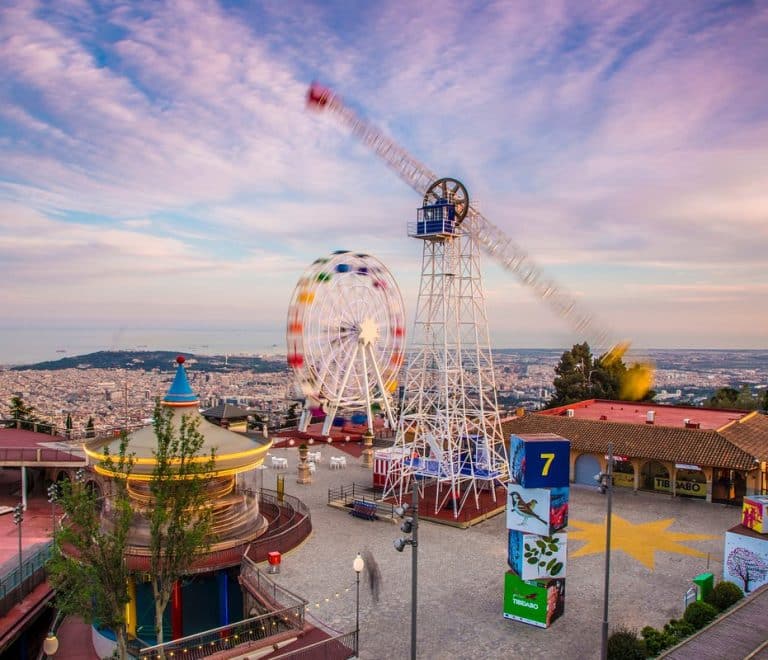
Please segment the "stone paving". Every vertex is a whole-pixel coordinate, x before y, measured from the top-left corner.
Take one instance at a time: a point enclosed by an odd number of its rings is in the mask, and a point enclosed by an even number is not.
[[[418,657],[429,660],[467,658],[598,658],[603,608],[604,552],[568,558],[565,614],[547,630],[504,619],[501,614],[507,538],[503,514],[466,530],[425,522],[420,526],[418,576]],[[329,470],[328,457],[344,453],[337,449],[322,447],[323,458],[310,486],[296,484],[296,449],[272,449],[274,455],[288,457],[288,471],[262,470],[264,488],[274,488],[277,474],[285,474],[286,492],[302,499],[312,510],[314,533],[303,545],[284,556],[278,582],[308,599],[310,614],[337,631],[351,631],[355,624],[355,575],[351,565],[358,550],[372,553],[382,576],[379,602],[375,603],[363,572],[360,594],[361,658],[368,660],[409,658],[410,649],[411,565],[410,547],[401,554],[395,551],[391,542],[402,534],[392,522],[360,520],[327,505],[328,488],[354,483],[370,484],[371,476],[358,459],[348,457],[346,470]],[[710,556],[699,557],[663,551],[656,552],[653,571],[622,550],[611,554],[610,627],[621,624],[638,629],[646,625],[662,626],[669,618],[681,616],[683,596],[693,576],[708,570],[721,577],[724,531],[740,521],[738,508],[617,489],[613,497],[614,513],[635,525],[668,518],[674,519],[667,532],[715,536],[699,540],[677,540],[685,546]],[[571,488],[570,520],[598,524],[605,519],[606,498],[595,489],[576,487]],[[569,556],[578,551],[586,542],[569,540]],[[659,534],[636,540],[640,544],[659,544]]]

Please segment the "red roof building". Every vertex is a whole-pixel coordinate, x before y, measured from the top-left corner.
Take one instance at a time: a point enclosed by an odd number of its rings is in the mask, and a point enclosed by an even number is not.
[[[596,486],[595,475],[607,470],[607,455],[610,444],[617,459],[614,465],[614,486],[661,492],[676,496],[683,495],[718,502],[739,504],[744,495],[765,493],[768,488],[768,416],[756,412],[697,408],[593,399],[535,413],[518,416],[504,421],[505,434],[555,433],[571,440],[571,482]]]

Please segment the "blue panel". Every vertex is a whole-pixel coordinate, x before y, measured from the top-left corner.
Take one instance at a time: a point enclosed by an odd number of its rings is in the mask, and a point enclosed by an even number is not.
[[[525,488],[542,488],[567,487],[569,483],[569,464],[570,444],[568,440],[552,435],[546,437],[528,436],[518,436],[513,435],[510,439],[510,467],[511,479]]]
[[[508,530],[508,565],[519,577],[522,573],[523,549],[523,532],[516,530]]]
[[[218,586],[219,608],[219,626],[225,626],[229,624],[229,608],[228,585],[228,575],[226,570],[219,570],[216,575]]]

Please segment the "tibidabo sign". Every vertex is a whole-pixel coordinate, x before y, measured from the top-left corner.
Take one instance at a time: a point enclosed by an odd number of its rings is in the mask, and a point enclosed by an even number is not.
[[[702,483],[693,481],[681,480],[675,481],[675,488],[676,494],[706,498],[706,483]],[[671,480],[667,478],[654,477],[654,490],[667,492],[671,492]]]
[[[546,628],[564,612],[565,579],[559,579],[535,581],[524,581],[510,569],[505,575],[505,582],[503,612],[504,617],[536,626]]]

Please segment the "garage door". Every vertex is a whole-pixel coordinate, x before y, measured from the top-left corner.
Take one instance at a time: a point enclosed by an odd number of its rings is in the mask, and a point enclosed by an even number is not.
[[[586,454],[578,457],[575,466],[575,483],[594,486],[598,484],[593,477],[601,471],[599,460],[595,455]]]

